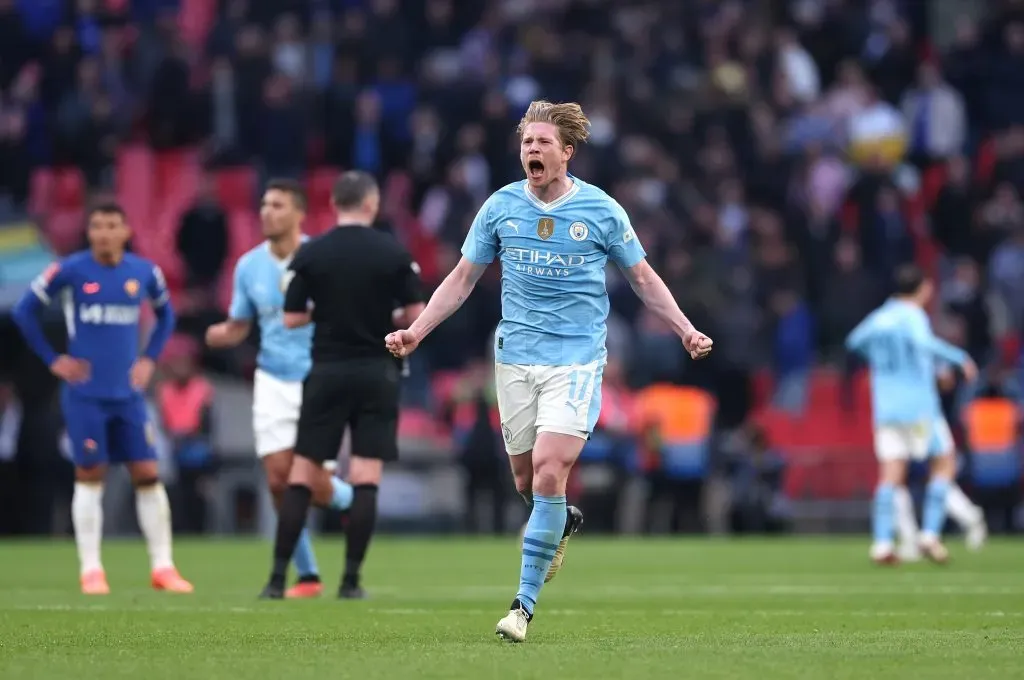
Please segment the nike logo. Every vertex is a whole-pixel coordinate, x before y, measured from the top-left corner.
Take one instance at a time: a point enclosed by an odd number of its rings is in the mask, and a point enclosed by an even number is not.
[[[510,220],[506,220],[505,225],[514,230],[519,235],[519,230],[520,222],[514,222]]]

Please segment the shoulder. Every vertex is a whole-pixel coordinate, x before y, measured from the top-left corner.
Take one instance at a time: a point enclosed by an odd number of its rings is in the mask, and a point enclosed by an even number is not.
[[[153,261],[133,253],[125,253],[123,261],[127,268],[133,272],[147,272],[155,270],[157,266]]]
[[[520,204],[525,201],[525,180],[520,180],[506,185],[493,192],[486,200],[480,210],[496,214],[503,209]]]
[[[575,199],[580,203],[586,204],[587,208],[593,210],[600,215],[610,217],[623,217],[627,214],[621,204],[604,190],[597,186],[583,181],[578,178],[574,178],[579,187],[579,191]]]
[[[92,259],[92,254],[88,251],[79,251],[66,256],[66,257],[51,264],[49,268],[53,269],[55,272],[60,270],[73,271],[88,266]]]
[[[235,269],[236,273],[241,273],[246,271],[257,265],[265,255],[265,244],[262,242],[249,250],[240,257],[238,259],[235,264]]]

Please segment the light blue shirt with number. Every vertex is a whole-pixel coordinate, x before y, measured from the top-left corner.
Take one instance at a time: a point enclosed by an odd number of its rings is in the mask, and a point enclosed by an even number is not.
[[[283,310],[286,272],[291,258],[282,260],[273,255],[268,243],[264,242],[251,250],[240,258],[235,267],[233,291],[229,312],[230,319],[258,322],[260,332],[260,346],[257,362],[258,367],[268,374],[282,381],[295,382],[304,380],[311,366],[311,343],[314,328],[312,324],[296,329],[288,329],[283,324]]]
[[[906,425],[932,422],[941,412],[941,401],[936,379],[937,359],[962,367],[968,358],[966,352],[936,337],[933,333],[926,313],[918,306],[906,301],[893,298],[871,313],[851,332],[846,341],[847,348],[864,356],[869,366],[872,396],[873,418],[876,425]]]
[[[528,365],[567,366],[606,362],[606,322],[609,310],[605,271],[609,259],[622,268],[635,267],[646,255],[623,208],[602,190],[570,175],[572,189],[550,203],[544,203],[529,191],[526,180],[513,183],[493,193],[478,211],[462,248],[462,255],[476,264],[488,264],[498,258],[502,269],[502,319],[495,334],[495,358],[498,363]]]

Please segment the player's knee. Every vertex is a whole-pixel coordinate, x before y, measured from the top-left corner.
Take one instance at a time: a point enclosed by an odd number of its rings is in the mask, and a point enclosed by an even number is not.
[[[383,461],[357,456],[352,456],[350,462],[348,474],[348,482],[354,486],[363,485],[379,485],[382,478],[383,466]]]
[[[89,483],[100,483],[104,481],[107,467],[100,465],[88,467],[76,467],[75,474],[75,478],[76,482]]]
[[[943,479],[948,481],[954,479],[956,472],[956,465],[954,456],[950,455],[944,455],[933,459],[931,470],[933,477]]]
[[[288,473],[276,473],[274,474],[268,474],[267,478],[269,491],[273,497],[278,498],[283,494],[288,485]]]
[[[558,495],[564,494],[567,480],[571,466],[558,459],[535,461],[532,483],[534,492],[545,496]]]
[[[299,485],[313,488],[319,478],[323,473],[322,467],[318,462],[301,455],[296,455],[293,461],[289,472],[287,475],[285,486]]]
[[[133,484],[136,489],[142,489],[142,490],[154,487],[160,483],[159,477],[153,476],[146,476],[144,477],[140,477],[133,480]]]
[[[532,496],[533,475],[531,470],[530,472],[519,472],[515,473],[514,479],[517,492],[525,498]]]

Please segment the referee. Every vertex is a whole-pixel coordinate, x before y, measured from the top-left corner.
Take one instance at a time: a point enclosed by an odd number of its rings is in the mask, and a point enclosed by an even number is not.
[[[324,463],[336,459],[346,427],[351,429],[352,453],[348,480],[355,490],[347,527],[346,565],[338,597],[356,599],[366,597],[360,583],[360,572],[375,525],[378,488],[384,462],[397,460],[397,431],[401,366],[390,354],[381,339],[394,329],[393,315],[415,320],[424,307],[418,266],[394,237],[371,228],[379,210],[380,194],[374,178],[364,172],[352,171],[342,174],[333,187],[332,202],[337,215],[337,227],[301,247],[285,276],[284,325],[292,329],[313,322],[312,367],[304,383],[294,460],[279,511],[272,573],[261,597],[275,599],[283,597],[287,567],[305,523],[311,500],[311,489]]]

